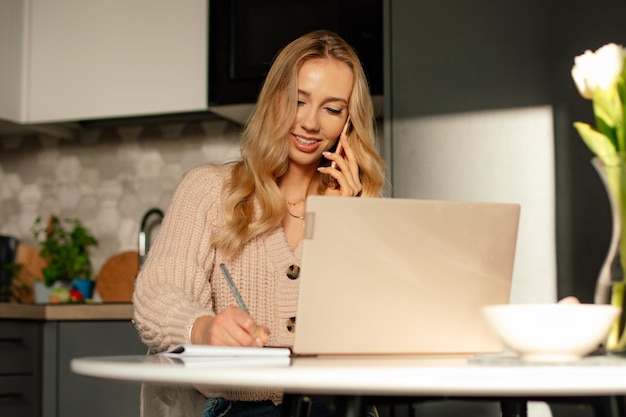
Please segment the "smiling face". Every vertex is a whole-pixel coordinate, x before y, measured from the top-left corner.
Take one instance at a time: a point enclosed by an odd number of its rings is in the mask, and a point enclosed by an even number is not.
[[[354,81],[354,77],[350,68],[344,63],[331,59],[315,58],[304,63],[298,73],[298,107],[295,119],[288,134],[289,152],[290,163],[317,168],[322,157],[322,152],[330,149],[338,139],[348,116],[348,105]]]

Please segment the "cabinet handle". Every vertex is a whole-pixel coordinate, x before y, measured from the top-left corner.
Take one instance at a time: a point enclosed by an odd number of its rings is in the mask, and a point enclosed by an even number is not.
[[[5,393],[0,393],[0,400],[7,399],[15,399],[23,397],[23,393],[17,392],[9,392]]]
[[[0,343],[12,343],[19,344],[24,342],[24,339],[22,338],[17,337],[15,338],[0,338]]]

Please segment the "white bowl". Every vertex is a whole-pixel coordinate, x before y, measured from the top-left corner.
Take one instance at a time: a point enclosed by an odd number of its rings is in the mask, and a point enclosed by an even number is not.
[[[621,312],[620,308],[609,305],[585,304],[512,304],[508,305],[495,305],[483,307],[483,313],[489,325],[507,348],[519,354],[522,359],[534,361],[570,361],[579,359],[597,349],[607,337],[613,322]]]

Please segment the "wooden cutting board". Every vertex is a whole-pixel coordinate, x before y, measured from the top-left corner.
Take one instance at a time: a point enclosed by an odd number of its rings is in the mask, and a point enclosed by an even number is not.
[[[38,280],[43,280],[42,269],[46,267],[47,263],[39,254],[40,250],[38,246],[19,244],[16,253],[15,263],[21,265],[21,268],[18,274],[18,279],[28,286],[28,293],[22,301],[24,303],[34,303],[33,288],[33,281]]]
[[[114,255],[105,261],[100,270],[96,279],[95,287],[103,302],[131,302],[133,293],[135,280],[139,270],[138,251],[125,251]]]

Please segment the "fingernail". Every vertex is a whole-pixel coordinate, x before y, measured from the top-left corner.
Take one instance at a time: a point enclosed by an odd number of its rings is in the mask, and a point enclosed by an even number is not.
[[[324,151],[323,154],[325,156],[331,155],[331,152],[327,151]]]
[[[260,339],[262,338],[256,338],[256,342],[257,346],[262,347],[264,346],[264,344],[262,340]]]

